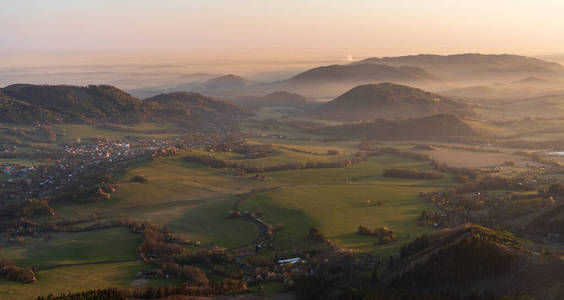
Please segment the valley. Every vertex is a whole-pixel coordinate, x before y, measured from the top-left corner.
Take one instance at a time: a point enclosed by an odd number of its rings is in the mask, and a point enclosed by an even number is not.
[[[564,159],[558,152],[564,150],[564,126],[557,96],[541,100],[483,102],[438,94],[407,85],[421,86],[417,76],[434,81],[448,73],[439,67],[435,76],[416,69],[439,63],[433,58],[408,68],[397,66],[415,58],[381,59],[391,66],[347,67],[322,67],[301,73],[282,83],[291,91],[268,91],[270,84],[251,82],[234,75],[205,81],[195,91],[215,90],[209,96],[191,91],[175,91],[140,99],[112,86],[58,86],[12,85],[0,89],[0,208],[0,258],[5,273],[0,272],[0,299],[39,299],[50,294],[73,293],[116,293],[129,298],[167,299],[167,295],[215,296],[222,295],[278,296],[322,299],[336,293],[342,296],[401,295],[408,293],[427,299],[492,299],[510,295],[524,295],[539,299],[557,299],[564,291],[559,278],[563,278]],[[356,85],[323,103],[298,93],[315,81]],[[536,275],[544,268],[551,268],[551,281]],[[556,73],[557,65],[532,60]],[[300,263],[285,263],[283,259],[299,259]],[[468,70],[466,64],[450,68]],[[465,268],[469,272],[457,273],[457,268]],[[517,275],[505,280],[510,271]],[[430,269],[434,276],[424,277]]]

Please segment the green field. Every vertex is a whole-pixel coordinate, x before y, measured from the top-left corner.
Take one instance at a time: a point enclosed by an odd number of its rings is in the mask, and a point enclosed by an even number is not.
[[[41,295],[56,294],[114,287],[126,287],[133,283],[136,273],[143,270],[150,270],[153,266],[140,262],[128,262],[124,263],[119,263],[65,267],[37,272],[37,277],[38,281],[32,284],[24,284],[0,279],[0,299],[5,300],[31,300]],[[147,286],[158,286],[168,284],[163,280],[148,280]]]
[[[298,163],[317,162],[328,162],[339,161],[352,158],[350,155],[343,154],[339,155],[327,155],[327,150],[319,152],[318,154],[316,150],[311,153],[302,153],[307,147],[291,146],[283,145],[287,148],[273,146],[268,148],[272,151],[268,156],[261,158],[249,159],[240,154],[234,153],[211,153],[212,156],[218,159],[223,159],[232,160],[253,167],[265,167]],[[206,155],[211,154],[203,151],[193,151],[193,154]]]
[[[282,140],[264,137],[260,138],[256,137],[248,140],[249,143],[256,143],[287,147],[312,152],[316,152],[322,154],[327,153],[327,150],[339,150],[343,152],[358,152],[358,141],[340,141],[328,142],[312,140]]]
[[[254,180],[254,173],[244,177],[234,176],[230,170],[212,169],[197,164],[185,162],[180,158],[185,154],[154,161],[146,161],[130,167],[124,174],[117,192],[107,201],[89,204],[56,203],[57,218],[62,219],[95,213],[103,219],[122,218],[132,218],[138,220],[149,220],[160,225],[167,225],[173,232],[186,238],[225,247],[235,247],[253,240],[257,233],[255,226],[241,219],[227,219],[227,213],[237,200],[236,194],[281,187],[271,191],[257,194],[243,203],[242,209],[262,208],[266,213],[267,222],[286,227],[276,239],[276,245],[285,245],[293,243],[290,239],[301,238],[311,226],[320,226],[321,231],[335,239],[339,245],[349,247],[367,247],[372,241],[363,237],[359,239],[354,232],[359,225],[372,226],[396,226],[400,236],[415,236],[423,231],[414,224],[420,212],[431,207],[417,196],[419,192],[446,188],[453,185],[449,175],[440,180],[421,180],[388,178],[381,175],[385,169],[398,167],[424,169],[431,169],[429,163],[390,155],[372,157],[366,162],[355,164],[346,168],[291,170],[265,173],[268,179],[264,181]],[[272,164],[285,161],[282,155],[302,155],[306,157],[331,157],[306,154],[286,150],[269,158]],[[145,184],[128,182],[128,178],[139,174],[145,175],[149,181]],[[368,209],[362,204],[369,200],[375,203],[378,199],[386,203],[381,208],[370,205]],[[309,215],[320,204],[327,210],[317,217]],[[331,229],[330,225],[321,223],[331,220],[342,220]],[[237,154],[212,154],[225,159],[231,157],[235,158]],[[303,209],[293,201],[303,202]]]
[[[15,244],[3,241],[0,245],[2,249],[2,257],[12,260],[20,266],[29,267],[35,266],[40,269],[62,264],[71,264],[121,260],[127,260],[136,259],[136,248],[140,240],[140,235],[131,233],[127,229],[121,228],[110,228],[112,229],[75,233],[52,233],[47,236],[39,238],[27,237],[23,245]]]
[[[301,170],[292,170],[273,172],[267,173],[269,181],[272,185],[312,184],[351,183],[378,184],[412,185],[421,186],[432,186],[447,187],[453,184],[448,174],[444,174],[444,178],[439,180],[396,179],[396,178],[383,177],[382,174],[387,168],[414,168],[424,170],[431,170],[431,165],[427,162],[414,160],[391,155],[380,155],[382,156],[371,157],[365,162],[354,164],[346,168],[309,169]]]
[[[373,237],[362,236],[355,233],[360,224],[371,228],[382,226],[387,226],[398,234],[398,240],[405,243],[408,237],[415,237],[428,231],[428,229],[417,226],[416,221],[422,210],[432,209],[431,205],[422,201],[418,196],[418,192],[427,189],[379,185],[369,185],[343,184],[341,185],[322,185],[287,187],[255,195],[243,203],[242,208],[251,210],[262,209],[265,213],[261,218],[266,222],[282,229],[277,233],[274,244],[275,248],[288,248],[306,246],[306,236],[310,227],[317,227],[326,237],[335,241],[339,247],[358,248],[373,248],[382,250],[399,247],[398,242],[383,246],[373,246],[376,241]],[[378,201],[384,203],[379,206]]]
[[[125,287],[133,283],[136,273],[143,270],[149,270],[154,267],[137,260],[136,249],[141,237],[139,234],[134,234],[123,228],[113,228],[104,230],[76,233],[52,233],[40,238],[26,238],[24,244],[16,245],[2,240],[1,245],[1,259],[11,259],[20,266],[29,267],[35,266],[40,270],[36,273],[38,281],[32,284],[24,284],[0,279],[0,299],[33,299],[40,295],[46,295],[50,293],[75,292],[99,288],[118,287]],[[160,286],[168,282],[156,279],[141,283],[147,286]],[[119,262],[115,261],[130,261],[128,262]]]

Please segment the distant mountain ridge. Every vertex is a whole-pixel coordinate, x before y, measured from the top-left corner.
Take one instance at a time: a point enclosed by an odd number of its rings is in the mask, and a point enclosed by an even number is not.
[[[357,85],[374,83],[389,82],[393,82],[407,84],[428,84],[442,82],[442,77],[417,67],[403,66],[396,67],[380,64],[367,63],[356,65],[340,65],[338,64],[318,67],[310,69],[295,75],[287,79],[270,82],[254,83],[234,92],[240,92],[239,95],[262,95],[279,91],[285,91],[300,94],[312,99],[333,97]]]
[[[439,55],[427,54],[393,57],[375,57],[366,59],[348,64],[338,64],[316,67],[297,74],[287,79],[274,82],[253,84],[243,88],[249,94],[263,94],[279,90],[299,93],[314,98],[321,98],[332,97],[357,85],[387,82],[414,85],[434,89],[438,86],[444,85],[443,89],[449,87],[449,83],[472,80],[472,84],[483,82],[513,81],[528,77],[564,77],[564,67],[560,64],[530,57],[506,54],[471,54]]]
[[[436,76],[418,67],[401,66],[395,67],[382,64],[370,63],[361,63],[363,64],[341,65],[336,65],[324,66],[311,69],[296,75],[290,78],[288,82],[321,81],[396,81],[400,81],[404,82],[420,80],[421,81],[435,81],[440,79]]]
[[[149,96],[172,91],[193,91],[216,97],[232,99],[249,96],[257,97],[277,91],[284,91],[301,94],[309,98],[332,98],[358,85],[388,82],[411,85],[436,91],[453,89],[463,85],[487,85],[497,82],[510,82],[525,78],[539,78],[564,77],[564,67],[559,64],[525,56],[502,54],[471,54],[439,55],[427,54],[393,57],[374,57],[347,64],[337,64],[321,66],[312,68],[285,79],[270,82],[252,81],[235,74],[221,75],[213,78],[197,77],[201,79],[183,83],[177,83],[166,88],[141,89],[131,90],[138,96]],[[198,78],[194,76],[187,78]]]
[[[505,54],[477,54],[471,53],[469,54],[441,55],[425,54],[395,57],[368,58],[351,64],[356,65],[370,63],[382,64],[390,66],[407,66],[418,67],[428,71],[434,72],[443,76],[454,76],[458,78],[463,78],[475,76],[482,76],[486,75],[493,76],[513,75],[518,76],[540,74],[553,74],[564,75],[564,67],[558,63],[545,61],[540,59],[524,56]]]
[[[471,106],[451,100],[449,98],[407,86],[390,83],[382,83],[378,84],[373,84],[361,85],[353,88],[347,92],[330,101],[319,106],[308,114],[318,118],[345,121],[370,120],[381,118],[390,118],[421,117],[441,113],[448,113],[460,115],[472,115],[472,110]]]

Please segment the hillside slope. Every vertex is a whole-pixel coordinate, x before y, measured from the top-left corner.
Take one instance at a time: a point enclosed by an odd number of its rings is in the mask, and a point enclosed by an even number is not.
[[[545,235],[549,234],[554,235],[564,236],[564,203],[543,213],[537,217],[529,224],[529,228],[542,233]]]
[[[96,86],[92,85],[84,87],[61,85],[50,86],[46,85],[14,84],[4,88],[3,91],[6,95],[21,102],[28,104],[28,112],[31,113],[39,108],[45,112],[59,117],[62,122],[76,122],[80,123],[96,121],[101,121],[121,123],[133,123],[145,120],[152,109],[139,100],[124,92],[114,87],[105,85]]]
[[[421,118],[394,120],[388,120],[378,119],[374,121],[332,126],[327,126],[319,129],[315,129],[311,132],[339,138],[347,137],[352,138],[390,140],[407,140],[411,139],[420,140],[436,140],[463,137],[474,137],[480,135],[470,125],[460,118],[456,116],[447,114],[438,114]]]
[[[176,118],[186,119],[189,116],[193,119],[227,118],[248,113],[246,110],[236,105],[213,99],[198,93],[188,92],[172,92],[174,93],[162,94],[144,100],[145,103],[150,103],[154,106],[161,107],[164,111],[159,112],[163,117]]]
[[[61,122],[60,116],[42,108],[22,101],[11,98],[2,92],[0,88],[0,122],[4,122],[21,124],[44,123],[56,123]]]
[[[402,248],[398,262],[393,265],[391,286],[395,288],[414,288],[420,291],[445,290],[455,290],[463,293],[477,290],[484,291],[497,296],[512,294],[526,294],[538,299],[557,299],[564,294],[564,284],[561,280],[564,276],[564,263],[555,257],[537,257],[526,251],[514,237],[480,226],[468,224],[454,228],[446,229],[418,239]],[[537,276],[544,272],[551,276]]]

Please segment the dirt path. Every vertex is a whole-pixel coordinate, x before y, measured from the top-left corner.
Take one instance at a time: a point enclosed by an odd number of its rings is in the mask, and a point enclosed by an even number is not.
[[[268,238],[266,237],[267,232],[267,225],[259,219],[257,219],[247,216],[242,217],[248,221],[252,223],[257,227],[258,233],[256,237],[253,241],[246,243],[240,246],[227,249],[232,252],[240,250],[253,245],[256,245]],[[258,193],[261,193],[278,189],[279,189],[285,186],[277,186],[273,187],[259,190],[253,190],[240,196],[233,206],[233,210],[238,210],[241,203],[245,200],[253,196]]]

